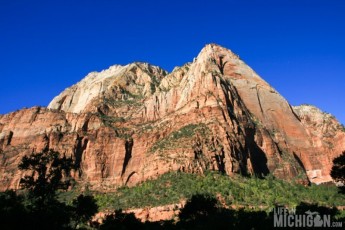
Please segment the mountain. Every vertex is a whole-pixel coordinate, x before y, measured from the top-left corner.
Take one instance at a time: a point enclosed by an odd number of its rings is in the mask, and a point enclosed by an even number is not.
[[[319,183],[331,181],[329,174],[333,159],[345,149],[345,131],[334,117],[308,105],[293,107],[273,88],[261,78],[235,54],[229,50],[215,44],[210,44],[205,46],[193,61],[175,69],[170,73],[158,67],[145,63],[133,63],[125,66],[115,65],[101,72],[92,72],[78,83],[65,90],[51,101],[48,108],[40,107],[25,109],[0,116],[0,189],[17,188],[22,175],[17,166],[24,155],[48,149],[53,149],[67,156],[73,156],[79,169],[73,174],[80,183],[99,190],[108,191],[122,185],[130,186],[170,171],[181,171],[195,173],[202,173],[206,170],[216,170],[230,176],[239,173],[246,175],[264,176],[270,173],[279,178],[290,180],[296,179],[303,183]]]

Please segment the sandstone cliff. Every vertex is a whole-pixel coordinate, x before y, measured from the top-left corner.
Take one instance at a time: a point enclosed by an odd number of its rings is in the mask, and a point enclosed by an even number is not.
[[[312,107],[292,107],[280,94],[261,78],[236,55],[229,50],[212,43],[204,47],[195,60],[175,69],[170,74],[158,67],[143,63],[135,63],[124,66],[113,66],[99,73],[91,73],[78,83],[64,91],[51,102],[47,108],[35,107],[0,116],[0,189],[17,188],[21,174],[16,168],[23,155],[49,148],[74,157],[79,168],[75,176],[82,184],[86,183],[97,189],[110,190],[124,184],[131,185],[172,170],[200,173],[206,170],[217,170],[229,175],[238,173],[262,176],[271,173],[280,178],[295,179],[319,183],[331,180],[329,173],[332,159],[345,150],[344,140],[345,134],[339,123],[333,118]]]

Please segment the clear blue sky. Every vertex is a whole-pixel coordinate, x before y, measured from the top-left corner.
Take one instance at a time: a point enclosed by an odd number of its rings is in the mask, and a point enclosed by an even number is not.
[[[345,123],[344,105],[345,91],[345,1],[341,0],[255,0],[209,0],[173,1],[75,0],[0,0],[0,114],[27,107],[38,105],[46,106],[52,98],[66,88],[80,80],[89,72],[102,70],[113,64],[125,64],[136,61],[142,61],[161,66],[170,72],[176,66],[192,60],[205,44],[214,42],[229,48],[235,52],[263,78],[279,91],[293,105],[305,103],[316,105],[325,111],[334,114],[341,122]]]

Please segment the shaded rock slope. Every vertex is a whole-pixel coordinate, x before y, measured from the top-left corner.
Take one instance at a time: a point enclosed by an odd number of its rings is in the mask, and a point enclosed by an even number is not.
[[[26,109],[0,116],[0,189],[18,188],[21,173],[16,167],[24,155],[47,149],[53,149],[74,158],[78,167],[74,174],[75,178],[81,183],[100,190],[108,191],[122,185],[131,186],[147,179],[174,170],[196,173],[202,173],[206,170],[217,170],[230,176],[236,173],[250,175],[263,176],[271,173],[277,177],[290,180],[295,179],[305,182],[321,183],[332,180],[329,175],[333,159],[345,149],[345,132],[335,118],[311,106],[292,107],[279,93],[260,77],[235,54],[226,48],[210,43],[204,47],[194,61],[175,68],[170,74],[158,67],[145,63],[133,63],[125,66],[115,65],[104,71],[91,73],[78,83],[65,90],[51,101],[48,108],[38,107]]]

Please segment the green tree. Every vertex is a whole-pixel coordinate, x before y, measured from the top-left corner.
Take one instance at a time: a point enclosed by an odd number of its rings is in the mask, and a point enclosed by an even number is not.
[[[345,150],[341,155],[333,160],[333,166],[331,170],[331,176],[335,181],[341,183],[339,184],[343,184],[338,188],[340,188],[340,192],[345,193]]]
[[[71,176],[71,171],[76,168],[73,159],[65,156],[61,157],[58,152],[51,150],[45,150],[38,153],[34,153],[28,156],[24,156],[18,168],[25,172],[25,176],[19,181],[22,188],[28,191],[28,195],[25,201],[30,219],[28,226],[35,226],[35,229],[71,229],[79,228],[85,225],[98,210],[95,200],[92,196],[85,196],[81,194],[77,198],[73,200],[72,205],[67,205],[57,199],[57,191],[62,190],[66,190],[71,187],[73,180]]]
[[[208,194],[197,194],[192,196],[190,200],[188,200],[186,204],[179,214],[179,219],[182,221],[186,222],[190,221],[201,220],[213,214],[217,211],[217,199]]]
[[[78,226],[83,226],[83,224],[88,222],[98,211],[98,207],[95,200],[93,196],[86,195],[80,194],[77,198],[73,200],[72,204],[73,204],[72,208],[73,207],[72,211],[74,215],[73,216],[75,224],[75,228],[80,227]]]
[[[20,170],[29,172],[32,175],[25,175],[20,181],[21,187],[28,190],[30,195],[37,198],[42,201],[54,198],[56,195],[57,190],[62,189],[66,191],[71,184],[72,179],[70,173],[74,166],[73,160],[64,156],[61,158],[59,158],[59,153],[53,150],[49,150],[38,153],[34,153],[29,156],[23,156],[22,161],[18,166]]]
[[[142,223],[137,219],[133,213],[125,213],[121,211],[123,210],[116,210],[112,215],[108,215],[105,219],[103,223],[100,227],[99,229],[101,230],[120,229],[143,229],[143,223]]]

